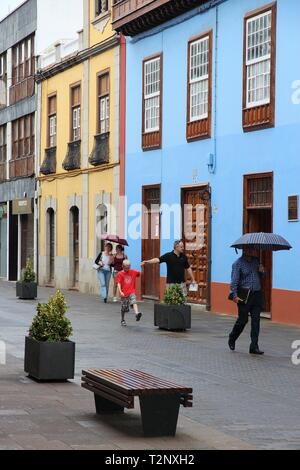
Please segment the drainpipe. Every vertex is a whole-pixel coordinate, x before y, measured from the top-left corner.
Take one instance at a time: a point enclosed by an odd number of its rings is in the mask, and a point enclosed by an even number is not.
[[[120,145],[119,149],[120,171],[120,205],[119,209],[120,213],[120,235],[125,238],[125,190],[125,167],[126,135],[126,39],[124,35],[120,33]]]
[[[218,61],[218,42],[219,20],[219,8],[218,3],[215,8],[215,49],[214,72],[214,120],[213,143],[214,147],[213,154],[213,165],[210,172],[213,174],[216,172],[217,156],[217,81],[218,75],[217,71]],[[209,208],[209,216],[208,239],[208,280],[207,303],[207,310],[211,312],[211,292],[212,270],[212,221],[211,193],[210,191]]]

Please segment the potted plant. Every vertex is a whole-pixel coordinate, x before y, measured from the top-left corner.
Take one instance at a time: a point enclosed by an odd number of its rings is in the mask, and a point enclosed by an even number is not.
[[[155,304],[154,311],[154,324],[161,329],[172,330],[185,330],[191,328],[191,306],[187,305],[185,296],[180,285],[173,285],[166,290],[163,303]]]
[[[29,333],[25,340],[25,353],[24,370],[29,376],[41,381],[57,380],[62,381],[74,378],[75,352],[75,343],[69,340],[73,332],[71,322],[65,315],[67,308],[65,297],[62,292],[58,290],[53,298],[52,295],[47,303],[43,304],[39,303],[37,307],[37,313],[32,322]]]
[[[22,275],[21,280],[16,283],[16,296],[21,299],[28,300],[34,300],[37,296],[37,289],[36,276],[34,272],[33,267],[32,261],[29,257],[27,260],[25,269],[22,271]]]

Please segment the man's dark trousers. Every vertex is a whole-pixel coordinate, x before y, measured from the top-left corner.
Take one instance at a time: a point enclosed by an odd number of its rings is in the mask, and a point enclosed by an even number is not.
[[[239,337],[243,331],[245,327],[248,322],[248,316],[250,312],[251,318],[251,347],[258,347],[258,340],[260,328],[260,314],[262,310],[263,306],[263,300],[262,291],[254,291],[256,292],[251,292],[248,300],[247,304],[241,303],[238,304],[238,319],[230,335],[230,340],[236,341]]]

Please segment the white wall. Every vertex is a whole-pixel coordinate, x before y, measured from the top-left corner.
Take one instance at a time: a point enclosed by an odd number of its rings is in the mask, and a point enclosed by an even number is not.
[[[36,54],[39,55],[43,51],[51,44],[63,38],[75,38],[77,31],[83,28],[83,1],[87,0],[37,0],[37,23],[36,46]]]

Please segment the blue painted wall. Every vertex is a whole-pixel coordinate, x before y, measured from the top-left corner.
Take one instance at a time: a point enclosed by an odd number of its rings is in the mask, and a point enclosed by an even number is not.
[[[127,50],[126,192],[129,205],[141,202],[142,185],[162,183],[162,202],[169,204],[180,203],[180,187],[193,183],[193,171],[197,170],[199,183],[209,182],[212,189],[212,282],[230,282],[231,263],[236,259],[236,253],[228,246],[242,234],[243,208],[243,174],[274,171],[274,205],[273,226],[274,232],[285,236],[294,247],[292,251],[274,254],[273,277],[273,288],[300,290],[300,223],[288,223],[287,196],[300,193],[299,171],[300,167],[300,105],[292,104],[292,83],[300,78],[299,44],[300,40],[300,2],[296,0],[277,0],[276,104],[276,128],[244,133],[242,127],[243,18],[246,13],[269,3],[261,0],[227,0],[216,7],[197,15],[193,11],[149,33],[133,39],[128,38]],[[187,44],[190,37],[213,29],[213,105],[212,138],[187,144],[186,140]],[[144,58],[163,51],[163,142],[161,150],[143,152],[141,148],[142,110],[142,62]],[[134,266],[138,268],[141,258],[141,240],[131,240],[129,254]],[[216,153],[217,169],[215,174],[210,174],[207,165],[209,153]],[[168,240],[161,240],[161,252],[171,251],[172,243]],[[161,275],[165,275],[165,269],[162,265]]]

